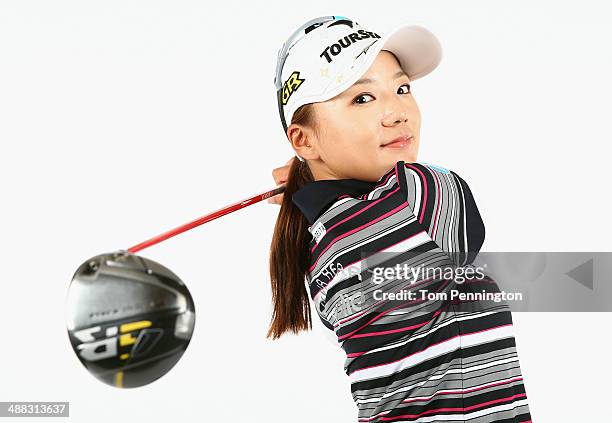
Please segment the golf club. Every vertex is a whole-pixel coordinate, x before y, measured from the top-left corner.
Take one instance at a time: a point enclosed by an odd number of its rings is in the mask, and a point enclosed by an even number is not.
[[[140,256],[135,253],[210,221],[284,192],[285,184],[276,188],[234,203],[124,250],[97,255],[86,260],[77,269],[68,288],[66,321],[69,339],[74,352],[87,370],[99,380],[117,388],[132,388],[149,384],[166,374],[179,360],[190,342],[195,324],[195,306],[189,290],[177,275],[159,263]]]

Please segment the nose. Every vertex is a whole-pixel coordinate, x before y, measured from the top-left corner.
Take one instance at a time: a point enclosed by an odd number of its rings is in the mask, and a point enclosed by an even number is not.
[[[405,109],[405,105],[398,100],[390,105],[382,120],[383,126],[390,127],[394,126],[401,123],[406,123],[408,120],[408,114]]]

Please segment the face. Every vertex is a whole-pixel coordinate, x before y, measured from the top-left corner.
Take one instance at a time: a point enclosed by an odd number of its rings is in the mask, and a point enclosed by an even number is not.
[[[287,130],[296,153],[306,159],[315,179],[343,179],[348,178],[369,181],[376,181],[398,161],[413,162],[417,160],[420,137],[421,115],[416,102],[410,91],[410,79],[402,70],[395,56],[386,50],[381,50],[372,65],[359,81],[337,96],[324,102],[313,103],[317,125],[316,130],[292,124]],[[396,142],[391,142],[398,137],[409,138]]]

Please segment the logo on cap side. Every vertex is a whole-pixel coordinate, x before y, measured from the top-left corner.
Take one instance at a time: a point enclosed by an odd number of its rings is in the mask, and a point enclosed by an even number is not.
[[[349,47],[354,43],[358,41],[370,38],[374,38],[378,39],[382,37],[374,32],[363,30],[365,29],[360,29],[356,31],[358,32],[353,32],[347,35],[340,39],[336,42],[326,47],[320,55],[319,57],[325,57],[327,63],[331,63],[333,60],[332,56],[336,56],[341,53],[343,49]]]
[[[305,80],[305,78],[299,78],[299,71],[293,71],[283,85],[282,94],[282,104],[287,106],[287,103],[292,94],[298,89]]]
[[[363,49],[355,58],[356,59],[358,59],[362,54],[366,54],[370,47],[375,44],[378,40],[379,39],[375,40]]]

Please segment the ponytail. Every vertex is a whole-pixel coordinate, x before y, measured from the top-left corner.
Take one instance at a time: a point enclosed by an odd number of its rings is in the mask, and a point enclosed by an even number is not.
[[[307,183],[315,180],[306,161],[301,161],[296,158],[291,164],[283,195],[283,199],[275,226],[270,249],[270,275],[272,292],[273,314],[267,338],[277,339],[285,332],[290,330],[296,334],[303,330],[312,329],[312,318],[310,310],[309,295],[306,288],[305,279],[309,264],[309,234],[308,229],[309,223],[300,210],[292,201],[293,194]],[[313,119],[311,106],[307,104],[299,108],[293,116],[292,123],[298,123],[311,126]]]

